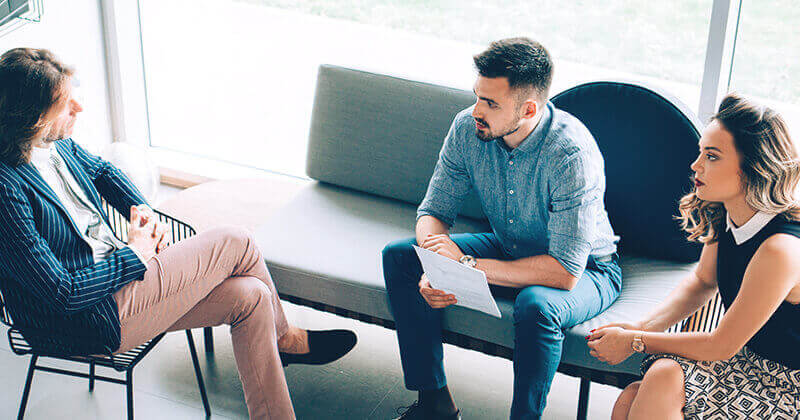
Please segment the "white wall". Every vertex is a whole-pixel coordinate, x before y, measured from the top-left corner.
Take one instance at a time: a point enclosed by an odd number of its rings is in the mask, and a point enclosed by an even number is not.
[[[0,38],[0,51],[4,52],[12,48],[19,47],[47,48],[56,54],[61,60],[75,68],[80,87],[76,90],[85,110],[77,121],[73,137],[79,143],[93,152],[98,153],[111,142],[111,130],[107,92],[100,5],[98,0],[43,0],[43,15],[40,23],[29,23],[14,31]]]

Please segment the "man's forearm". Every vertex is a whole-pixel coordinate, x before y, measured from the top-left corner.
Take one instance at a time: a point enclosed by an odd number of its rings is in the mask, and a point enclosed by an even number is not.
[[[535,285],[539,285],[568,290],[572,289],[577,281],[556,259],[549,255],[540,255],[509,261],[505,261],[493,259],[478,259],[477,269],[485,272],[489,283],[494,285],[519,288]]]
[[[447,224],[432,216],[424,215],[417,220],[416,227],[416,240],[419,247],[429,235],[444,234],[449,234],[449,227]]]

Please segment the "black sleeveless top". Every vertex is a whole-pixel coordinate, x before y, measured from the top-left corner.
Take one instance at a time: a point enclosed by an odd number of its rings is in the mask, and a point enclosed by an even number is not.
[[[788,234],[800,238],[800,222],[788,221],[783,215],[778,215],[752,237],[739,245],[736,245],[731,231],[721,232],[719,236],[717,268],[717,281],[724,308],[728,309],[739,292],[745,271],[751,259],[761,244],[772,235],[780,233]],[[760,356],[779,363],[792,369],[800,369],[800,306],[784,301],[760,330],[746,344],[748,348]]]

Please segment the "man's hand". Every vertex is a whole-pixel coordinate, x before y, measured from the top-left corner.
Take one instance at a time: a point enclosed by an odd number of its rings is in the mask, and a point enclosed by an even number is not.
[[[156,225],[156,237],[159,239],[156,248],[156,253],[160,253],[170,245],[172,237],[169,226],[166,223],[160,222],[158,216],[149,206],[142,204],[135,207],[143,220],[142,225],[146,224],[149,221],[153,221]]]
[[[128,233],[128,245],[137,251],[147,262],[154,257],[157,251],[157,247],[161,239],[158,231],[158,227],[154,217],[147,218],[143,215],[143,211],[135,206],[131,208],[131,215]]]
[[[439,234],[437,235],[428,235],[421,245],[422,248],[432,251],[457,261],[459,261],[464,254],[447,234]]]
[[[437,309],[447,307],[458,302],[453,294],[449,294],[441,290],[435,289],[432,288],[425,274],[423,274],[419,283],[420,293],[426,302],[433,308]]]

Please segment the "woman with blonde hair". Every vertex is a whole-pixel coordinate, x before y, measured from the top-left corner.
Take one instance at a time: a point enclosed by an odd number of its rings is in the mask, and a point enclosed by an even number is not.
[[[650,354],[642,363],[643,380],[630,385],[619,395],[611,419],[711,419],[796,419],[800,410],[800,217],[800,206],[796,192],[800,171],[797,151],[791,140],[784,120],[774,111],[736,94],[730,94],[723,99],[718,111],[704,131],[699,143],[700,155],[691,165],[694,175],[694,190],[680,200],[680,220],[690,239],[704,244],[698,265],[656,310],[638,322],[607,325],[592,331],[587,338],[591,355],[612,364],[620,363],[636,351]],[[667,328],[690,315],[708,301],[718,290],[726,311],[717,328],[711,333],[663,333]]]

